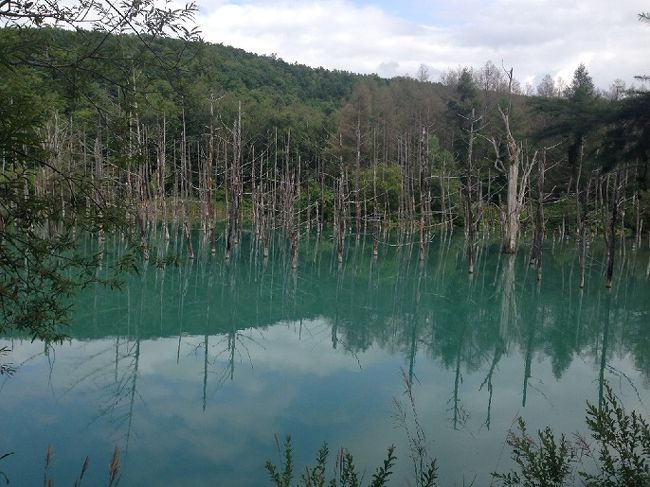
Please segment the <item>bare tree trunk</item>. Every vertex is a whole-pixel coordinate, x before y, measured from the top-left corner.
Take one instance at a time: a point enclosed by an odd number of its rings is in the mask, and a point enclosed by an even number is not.
[[[346,198],[346,174],[343,165],[342,151],[339,158],[340,177],[338,183],[338,189],[336,197],[336,208],[335,212],[336,216],[337,230],[336,234],[337,238],[337,248],[338,262],[343,263],[344,248],[346,228],[345,214]],[[342,150],[342,139],[339,135],[339,150]]]
[[[373,239],[373,248],[372,253],[373,257],[378,257],[378,250],[380,234],[381,230],[379,210],[378,206],[379,204],[377,190],[377,170],[378,162],[377,151],[376,128],[373,131],[373,218],[374,222]]]
[[[337,248],[338,262],[343,263],[344,248],[346,228],[345,221],[345,174],[342,172],[339,182],[337,196],[337,207],[336,211],[337,215]]]
[[[447,229],[448,221],[447,212],[447,201],[445,185],[446,171],[446,158],[442,157],[442,168],[440,173],[438,177],[440,189],[440,203],[441,221],[445,230]]]
[[[496,154],[495,167],[506,175],[507,183],[507,193],[506,208],[502,210],[502,249],[504,253],[512,254],[516,252],[520,223],[521,212],[523,207],[525,191],[528,185],[528,179],[537,158],[537,151],[531,160],[527,157],[523,160],[522,148],[513,137],[510,126],[509,115],[499,108],[499,112],[502,118],[506,132],[507,150],[507,160],[505,169],[500,158],[500,153],[497,141],[493,137],[492,142]]]
[[[95,170],[93,175],[93,179],[95,194],[95,201],[101,201],[102,173],[103,158],[102,151],[102,145],[99,133],[98,133],[95,140],[94,148]],[[105,239],[105,237],[103,225],[100,222],[98,232],[98,240],[102,243]],[[131,196],[127,194],[127,199]]]
[[[638,189],[636,189],[634,195],[633,199],[634,199],[633,203],[635,214],[635,245],[638,250],[641,247],[642,239],[642,222],[640,210],[640,202],[639,198]]]
[[[464,186],[465,206],[465,227],[468,263],[468,273],[473,274],[475,269],[477,228],[480,214],[475,214],[474,207],[475,204],[474,197],[475,192],[473,154],[473,147],[476,136],[475,124],[480,120],[480,117],[476,118],[475,111],[476,110],[472,109],[470,124],[467,154],[467,166],[466,181]]]
[[[584,141],[582,135],[577,142],[578,146],[578,163],[577,172],[575,176],[576,199],[577,213],[577,223],[580,242],[580,254],[579,258],[580,264],[580,275],[579,288],[583,290],[585,283],[586,264],[587,252],[587,207],[588,195],[591,183],[591,178],[587,178],[587,183],[585,189],[583,190],[580,183],[582,177],[584,153]]]
[[[206,210],[207,228],[209,233],[211,254],[216,254],[216,213],[214,200],[215,186],[215,176],[213,166],[216,156],[214,129],[214,96],[210,97],[210,120],[208,146],[208,150],[206,162],[205,176],[206,180]]]
[[[241,168],[242,149],[241,146],[241,102],[239,102],[238,115],[234,123],[233,132],[233,153],[232,162],[230,168],[229,199],[230,199],[225,259],[229,260],[231,256],[232,248],[238,241],[240,205],[242,195]]]
[[[542,271],[543,243],[545,231],[544,212],[544,181],[546,161],[546,149],[543,149],[542,154],[538,162],[537,185],[537,205],[535,213],[535,226],[533,244],[533,249],[531,262],[536,266],[537,272],[537,280],[541,280],[542,276]]]
[[[588,200],[591,183],[591,177],[587,183],[586,189],[582,192],[585,196],[583,201],[579,203],[579,223],[580,245],[580,278],[579,287],[580,289],[584,288],[585,284],[586,264],[588,243],[587,240],[587,212],[586,201]]]
[[[418,157],[419,173],[418,177],[419,191],[419,202],[420,218],[419,236],[420,238],[419,259],[422,263],[425,259],[426,240],[429,238],[427,234],[429,209],[428,171],[426,170],[424,161],[428,160],[424,151],[427,137],[426,130],[423,126],[420,139]]]
[[[361,191],[360,187],[361,165],[361,138],[360,115],[358,113],[356,131],[356,148],[355,171],[355,213],[356,229],[355,227],[357,241],[360,239],[361,229]]]
[[[612,287],[616,237],[616,228],[619,210],[620,169],[617,169],[613,191],[610,193],[609,182],[609,174],[607,180],[607,192],[611,200],[610,204],[609,229],[606,229],[607,259],[606,286],[608,288]]]
[[[188,256],[190,259],[194,259],[194,254],[192,242],[190,229],[188,224],[186,220],[183,224],[183,232],[186,239],[188,252]]]

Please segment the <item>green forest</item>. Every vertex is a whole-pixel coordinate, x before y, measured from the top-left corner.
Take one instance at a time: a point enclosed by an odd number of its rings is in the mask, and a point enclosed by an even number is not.
[[[605,239],[609,253],[607,285],[611,286],[615,249],[620,238],[632,237],[639,246],[650,222],[650,92],[643,90],[598,91],[584,65],[578,65],[569,86],[556,88],[548,75],[533,94],[524,95],[513,70],[487,62],[481,69],[461,68],[447,72],[440,82],[405,77],[389,79],[287,63],[275,56],[260,56],[222,45],[143,34],[17,26],[0,29],[0,153],[0,244],[2,329],[25,329],[37,337],[58,337],[58,324],[66,319],[66,305],[59,298],[96,279],[94,269],[101,252],[91,258],[75,253],[76,235],[88,231],[102,241],[107,233],[120,232],[137,251],[117,264],[117,271],[135,267],[138,258],[149,259],[158,242],[169,238],[171,232],[182,232],[187,239],[186,256],[194,257],[189,231],[198,227],[210,237],[212,253],[228,258],[244,227],[251,228],[268,256],[271,231],[283,231],[293,267],[298,265],[299,241],[308,232],[331,232],[342,262],[346,235],[371,235],[376,256],[388,230],[395,230],[417,244],[423,258],[432,235],[457,228],[465,233],[468,272],[474,273],[477,243],[484,232],[500,234],[504,253],[515,253],[521,236],[532,246],[531,259],[541,280],[543,239],[576,237],[583,267],[578,287],[584,286],[584,264],[591,239]]]

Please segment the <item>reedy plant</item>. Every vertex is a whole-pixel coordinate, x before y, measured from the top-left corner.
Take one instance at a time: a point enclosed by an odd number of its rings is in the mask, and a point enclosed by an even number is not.
[[[412,382],[403,369],[402,371],[403,381],[405,385],[405,389],[404,393],[408,400],[408,405],[406,408],[401,401],[395,398],[394,401],[396,412],[395,418],[398,426],[406,432],[409,448],[409,456],[412,463],[414,475],[417,487],[433,487],[437,484],[438,472],[437,462],[435,458],[431,458],[428,452],[426,435],[419,418],[412,387]]]
[[[108,487],[117,487],[120,480],[120,465],[119,450],[116,446],[113,451],[109,465],[109,470]],[[43,487],[50,487],[54,486],[54,479],[49,476],[49,469],[53,462],[54,456],[52,445],[48,445],[45,457],[45,461],[43,477]],[[81,467],[79,475],[75,480],[72,487],[81,487],[82,482],[89,467],[90,459],[87,455]],[[7,484],[9,484],[9,481],[5,475],[0,472],[0,476],[4,477]],[[0,456],[0,460],[6,456],[8,455]]]
[[[353,455],[348,451],[342,448],[337,456],[333,476],[327,482],[327,462],[329,454],[329,448],[324,442],[317,455],[315,467],[306,467],[305,471],[301,476],[297,486],[302,487],[351,487],[363,487],[363,476],[358,473],[354,464]],[[294,474],[293,456],[290,436],[286,436],[283,448],[284,464],[280,466],[282,473],[271,461],[267,461],[265,466],[272,482],[278,487],[291,487]],[[382,465],[378,467],[372,477],[369,487],[385,487],[392,473],[392,469],[395,464],[396,459],[394,446],[389,446],[387,455]]]

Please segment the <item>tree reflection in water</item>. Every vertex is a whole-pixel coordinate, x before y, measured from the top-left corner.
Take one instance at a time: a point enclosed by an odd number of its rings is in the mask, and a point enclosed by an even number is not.
[[[87,396],[82,408],[93,408],[93,414],[80,414],[86,431],[97,431],[109,445],[117,444],[125,453],[125,462],[135,461],[146,438],[167,436],[188,449],[207,440],[189,434],[207,429],[220,448],[205,442],[204,451],[222,455],[218,468],[233,460],[228,449],[254,457],[243,445],[262,444],[275,432],[297,434],[284,428],[303,428],[319,443],[331,434],[348,434],[363,426],[369,441],[390,443],[390,397],[401,392],[399,369],[403,368],[409,383],[421,388],[422,417],[430,436],[450,445],[464,435],[502,439],[514,413],[578,402],[576,417],[582,418],[585,399],[601,396],[604,381],[615,377],[641,401],[647,401],[650,372],[649,289],[646,273],[647,250],[629,251],[621,262],[612,291],[601,286],[602,262],[594,257],[584,291],[576,288],[577,255],[573,246],[557,243],[545,249],[544,274],[540,282],[523,249],[517,256],[501,256],[498,242],[480,241],[474,275],[468,277],[462,239],[443,234],[421,261],[418,249],[419,235],[403,233],[398,240],[382,241],[377,256],[373,256],[374,241],[350,238],[342,264],[338,262],[336,244],[324,234],[302,237],[298,267],[293,269],[281,235],[273,235],[268,259],[254,235],[244,234],[228,260],[212,252],[210,239],[198,238],[194,246],[196,258],[163,268],[144,263],[139,274],[128,279],[120,292],[92,287],[77,297],[70,344],[40,346],[39,350],[19,336],[3,338],[0,348],[14,348],[20,355],[3,357],[17,370],[12,378],[2,377],[4,388],[11,386],[16,407],[37,408],[19,393],[21,381],[32,377],[23,365],[43,360],[51,392],[61,404]],[[593,391],[593,397],[562,397],[558,391],[565,376],[577,379],[576,389]],[[105,241],[105,261],[119,253],[119,241]],[[183,245],[181,240],[161,241],[159,255]],[[373,434],[380,420],[389,423],[388,432]],[[149,455],[168,450],[153,441]],[[444,476],[445,458],[438,458]],[[212,431],[211,418],[220,426]]]

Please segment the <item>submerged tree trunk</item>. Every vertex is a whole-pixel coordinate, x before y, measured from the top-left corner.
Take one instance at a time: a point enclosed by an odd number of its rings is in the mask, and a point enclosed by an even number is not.
[[[343,263],[344,246],[346,229],[345,220],[345,180],[344,174],[342,174],[339,182],[339,186],[337,198],[337,248],[338,262]]]
[[[580,250],[580,280],[579,285],[580,289],[583,289],[585,285],[586,275],[586,265],[588,245],[587,224],[587,211],[586,200],[588,200],[591,183],[591,179],[589,179],[586,188],[582,193],[585,197],[578,197],[579,200],[585,199],[579,202],[579,228]]]
[[[610,193],[609,176],[607,180],[607,189],[608,199],[610,199],[609,222],[608,228],[605,229],[607,250],[607,260],[606,283],[606,288],[611,288],[612,286],[615,253],[616,233],[616,227],[618,219],[619,207],[620,170],[617,170],[613,189]]]
[[[537,204],[535,214],[535,226],[533,242],[533,248],[531,258],[531,264],[534,264],[537,270],[537,280],[541,280],[542,276],[542,262],[543,252],[542,247],[545,233],[544,210],[544,181],[546,161],[546,149],[543,149],[541,156],[538,162],[537,185]]]
[[[481,119],[476,117],[474,108],[471,113],[469,135],[467,153],[467,171],[465,184],[463,188],[465,203],[465,226],[468,266],[468,273],[473,274],[475,269],[476,253],[477,226],[480,219],[480,211],[475,213],[474,208],[475,203],[474,196],[476,192],[474,180],[473,147],[476,134],[475,124]]]
[[[495,153],[495,168],[505,174],[507,182],[507,193],[506,208],[502,210],[502,249],[504,253],[512,254],[516,252],[522,208],[529,177],[537,158],[537,151],[533,156],[532,160],[522,152],[522,146],[516,141],[511,132],[509,115],[499,108],[506,132],[507,160],[505,168],[501,159],[499,145],[495,137],[491,140]]]
[[[233,245],[238,242],[240,207],[242,194],[241,167],[242,148],[241,145],[241,102],[239,102],[238,114],[234,124],[233,134],[233,157],[230,169],[230,182],[229,186],[230,192],[230,199],[226,245],[226,251],[225,258],[230,259]]]
[[[194,259],[194,254],[191,236],[190,228],[187,222],[183,222],[183,232],[186,239],[188,252],[188,256],[190,259]]]
[[[519,229],[521,208],[518,204],[519,161],[519,149],[513,139],[512,147],[516,147],[515,152],[511,152],[511,140],[508,141],[509,151],[509,159],[507,171],[507,207],[504,220],[502,248],[504,253],[510,254],[514,254],[516,251]]]
[[[361,232],[361,190],[360,186],[361,166],[361,125],[360,116],[358,114],[356,130],[356,147],[355,170],[355,220],[356,222],[355,227],[356,237],[359,241]]]

